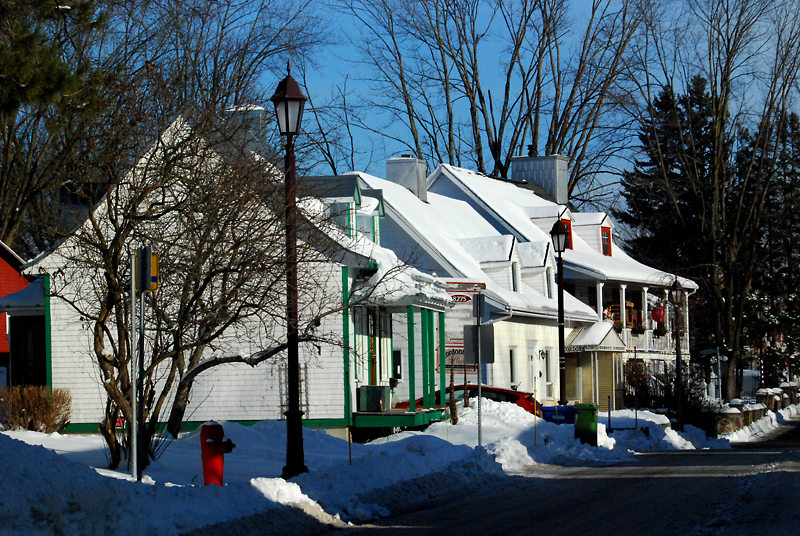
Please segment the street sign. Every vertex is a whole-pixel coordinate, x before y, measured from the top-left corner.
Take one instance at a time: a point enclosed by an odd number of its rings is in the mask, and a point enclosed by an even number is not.
[[[139,249],[136,255],[137,283],[136,288],[137,292],[150,292],[158,289],[159,283],[159,258],[157,254],[151,252],[151,248],[149,246]]]
[[[495,359],[494,352],[494,336],[493,325],[480,325],[480,358],[481,364],[489,364],[494,363]],[[477,326],[473,325],[464,325],[464,363],[467,365],[473,365],[477,364]]]

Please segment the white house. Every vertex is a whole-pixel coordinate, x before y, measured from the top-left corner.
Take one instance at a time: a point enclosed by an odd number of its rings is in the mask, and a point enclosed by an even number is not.
[[[301,322],[312,322],[323,306],[311,300],[324,295],[329,301],[327,314],[318,316],[318,330],[328,342],[301,346],[301,407],[305,426],[330,428],[388,428],[425,425],[442,414],[431,405],[400,412],[390,412],[392,390],[405,388],[408,393],[432,393],[443,377],[432,374],[435,352],[443,350],[444,313],[452,303],[441,280],[400,263],[395,255],[373,242],[370,233],[359,232],[358,225],[369,219],[378,227],[382,212],[379,192],[364,197],[355,179],[327,181],[329,189],[312,198],[307,190],[299,204],[309,214],[347,209],[342,225],[327,225],[310,230],[334,245],[300,266],[301,279],[314,282],[313,290],[301,294]],[[42,279],[38,297],[26,298],[45,322],[43,365],[49,387],[69,389],[73,402],[71,431],[95,431],[104,414],[107,399],[103,376],[96,360],[97,342],[92,323],[78,313],[74,304],[92,308],[93,285],[103,285],[102,274],[76,262],[77,233],[86,232],[89,222],[74,235],[24,266],[25,273]],[[282,419],[286,406],[286,370],[283,358],[278,358],[254,367],[239,363],[222,364],[198,375],[186,414],[189,425],[211,420],[231,420],[245,423],[266,419]],[[222,355],[254,355],[267,340],[280,340],[283,327],[255,321],[230,328],[213,347],[206,348],[204,359]],[[94,210],[101,232],[113,230],[106,222],[106,204],[127,196],[121,185]],[[180,294],[170,280],[179,280],[178,273],[162,279],[159,300]],[[177,120],[164,143],[143,158],[153,158],[188,125]],[[20,298],[12,294],[0,300],[0,310],[13,315]],[[146,179],[147,164],[134,169],[125,185]],[[113,340],[110,332],[102,343],[109,354],[126,340]],[[404,339],[396,344],[392,340],[393,325],[404,325]],[[147,348],[154,347],[156,334],[146,328]],[[158,219],[150,224],[156,230],[173,224]],[[181,235],[180,230],[166,227],[160,230]],[[163,386],[166,369],[156,376]],[[128,245],[132,252],[139,244]]]
[[[380,227],[380,243],[421,270],[448,281],[456,306],[445,322],[447,360],[438,359],[439,370],[449,373],[452,366],[460,384],[465,373],[470,383],[477,380],[477,369],[463,366],[463,329],[466,324],[473,324],[471,299],[480,288],[494,308],[494,363],[483,365],[482,374],[485,383],[535,393],[546,404],[553,404],[560,391],[558,364],[557,297],[554,277],[555,267],[550,237],[544,233],[538,242],[521,241],[511,234],[499,231],[472,204],[428,190],[423,162],[413,158],[397,158],[387,162],[387,180],[361,173],[355,174],[365,190],[381,190],[385,214]],[[568,294],[565,301],[566,322],[569,330],[592,326],[597,314],[589,307]]]
[[[650,361],[675,361],[675,349],[671,334],[670,314],[666,314],[661,330],[651,319],[652,310],[667,304],[667,290],[677,277],[636,262],[614,243],[613,223],[605,213],[579,213],[569,209],[567,195],[567,158],[555,155],[544,157],[514,157],[512,167],[512,181],[499,181],[475,172],[442,164],[426,179],[427,195],[438,194],[467,203],[500,233],[511,236],[522,244],[541,244],[548,240],[551,227],[559,218],[571,231],[564,257],[564,290],[594,310],[596,326],[576,326],[567,334],[567,398],[596,402],[605,410],[610,395],[612,407],[620,407],[624,376],[624,362],[633,356]],[[680,282],[686,290],[681,306],[687,319],[687,296],[698,288],[694,282],[681,278]],[[553,200],[546,199],[525,186],[533,184],[545,190]],[[683,357],[688,358],[688,337],[683,337]],[[623,343],[612,332],[613,325],[618,329]]]

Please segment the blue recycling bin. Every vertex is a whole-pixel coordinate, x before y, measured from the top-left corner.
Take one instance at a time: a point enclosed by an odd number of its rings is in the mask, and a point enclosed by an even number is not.
[[[560,405],[558,406],[542,406],[541,408],[544,420],[548,422],[553,422],[559,424],[574,424],[577,416],[577,409],[572,406]]]

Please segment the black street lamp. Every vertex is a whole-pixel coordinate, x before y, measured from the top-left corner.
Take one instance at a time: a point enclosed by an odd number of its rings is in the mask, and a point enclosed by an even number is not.
[[[570,230],[564,222],[559,219],[555,223],[550,232],[555,251],[558,253],[557,262],[558,288],[558,320],[559,342],[559,364],[560,398],[557,404],[567,405],[566,386],[565,342],[564,325],[564,310],[563,267],[562,254],[565,250],[567,245]]]
[[[304,455],[302,421],[303,413],[300,408],[298,328],[297,242],[296,171],[294,137],[299,134],[303,110],[306,99],[297,83],[290,75],[290,69],[287,65],[287,76],[279,83],[271,100],[274,104],[281,135],[286,137],[285,174],[285,197],[287,288],[287,338],[288,386],[288,409],[285,413],[287,420],[287,448],[286,465],[283,469],[282,478],[288,479],[308,471],[304,463]]]
[[[683,294],[683,288],[676,277],[670,288],[670,298],[675,307],[674,326],[674,335],[676,343],[676,380],[677,386],[676,390],[677,394],[677,416],[678,430],[683,432],[681,408],[682,400],[682,370],[681,341],[680,310],[682,306]]]

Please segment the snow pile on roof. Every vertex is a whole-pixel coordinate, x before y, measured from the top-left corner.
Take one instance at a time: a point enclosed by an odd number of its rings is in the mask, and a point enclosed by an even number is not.
[[[380,246],[360,233],[355,237],[349,237],[338,225],[321,218],[316,224],[317,228],[344,249],[362,257],[367,262],[372,262],[376,270],[366,285],[361,286],[352,293],[357,299],[365,298],[373,302],[387,305],[405,303],[410,299],[415,299],[449,305],[452,301],[445,289],[445,284],[436,277],[422,272],[402,262],[393,251]],[[297,204],[302,210],[313,218],[325,212],[324,202],[316,198],[306,197]]]
[[[351,466],[347,442],[318,431],[304,430],[305,462],[310,471],[287,482],[279,477],[285,462],[286,423],[266,420],[250,427],[224,422],[225,433],[237,446],[225,458],[224,487],[203,487],[199,431],[186,434],[172,443],[161,458],[146,469],[144,483],[131,482],[129,475],[101,468],[106,464],[101,437],[17,432],[0,433],[0,511],[4,534],[173,534],[258,513],[259,534],[318,534],[321,525],[307,522],[337,523],[336,515],[350,519],[363,520],[390,514],[420,500],[436,499],[463,490],[466,481],[479,485],[544,463],[574,465],[632,460],[634,452],[665,449],[719,448],[728,441],[710,440],[690,426],[684,434],[660,429],[666,417],[646,411],[638,411],[638,428],[648,427],[649,437],[638,430],[616,430],[611,436],[606,433],[606,414],[599,413],[598,447],[583,445],[575,439],[573,425],[560,426],[540,420],[513,404],[482,399],[482,425],[484,449],[477,447],[477,401],[473,399],[470,407],[459,407],[459,424],[436,423],[425,432],[407,432],[368,444],[353,444]],[[612,412],[613,428],[634,428],[633,411]],[[777,422],[799,412],[794,407],[783,410],[773,421]]]
[[[467,252],[471,254],[474,259],[480,263],[489,262],[501,262],[510,260],[514,243],[514,238],[509,235],[493,235],[495,236],[468,238],[462,239],[458,241]]]
[[[547,259],[547,255],[550,249],[551,241],[541,241],[539,242],[525,242],[517,244],[517,249],[523,268],[541,267],[545,267]]]
[[[588,348],[601,347],[612,349],[624,350],[626,346],[624,342],[616,333],[612,331],[613,327],[611,323],[603,321],[599,321],[587,328],[575,328],[570,335],[569,339],[566,343],[566,347],[584,347]]]
[[[491,208],[497,217],[519,232],[527,241],[538,242],[550,240],[548,234],[531,220],[539,218],[556,218],[565,208],[539,197],[533,192],[510,183],[498,181],[474,171],[443,164],[439,169],[449,178],[472,192]],[[577,233],[572,233],[573,248],[564,252],[564,261],[567,268],[579,269],[601,280],[615,280],[665,286],[672,283],[674,276],[642,264],[628,256],[618,245],[613,247],[612,256],[606,256],[588,245]],[[573,213],[572,217],[577,225],[599,224],[606,218],[605,213]],[[695,290],[698,286],[692,281],[681,278],[682,285]]]
[[[42,279],[36,279],[21,290],[7,295],[0,298],[0,312],[10,312],[28,309],[39,309],[44,310],[44,284]]]
[[[516,310],[556,316],[558,308],[557,301],[546,297],[534,289],[522,284],[518,292],[512,292],[495,283],[481,268],[480,261],[503,257],[502,248],[513,238],[508,235],[502,235],[496,230],[466,202],[429,192],[426,203],[404,187],[364,173],[357,173],[362,186],[383,190],[386,212],[408,233],[418,236],[427,252],[442,265],[449,266],[454,276],[487,283],[487,292]],[[592,309],[570,295],[565,293],[565,313],[567,317],[582,320],[594,320],[598,316]],[[541,267],[550,238],[543,232],[537,246],[530,246],[523,263]],[[496,237],[493,243],[487,237]],[[504,260],[509,260],[507,252]]]

